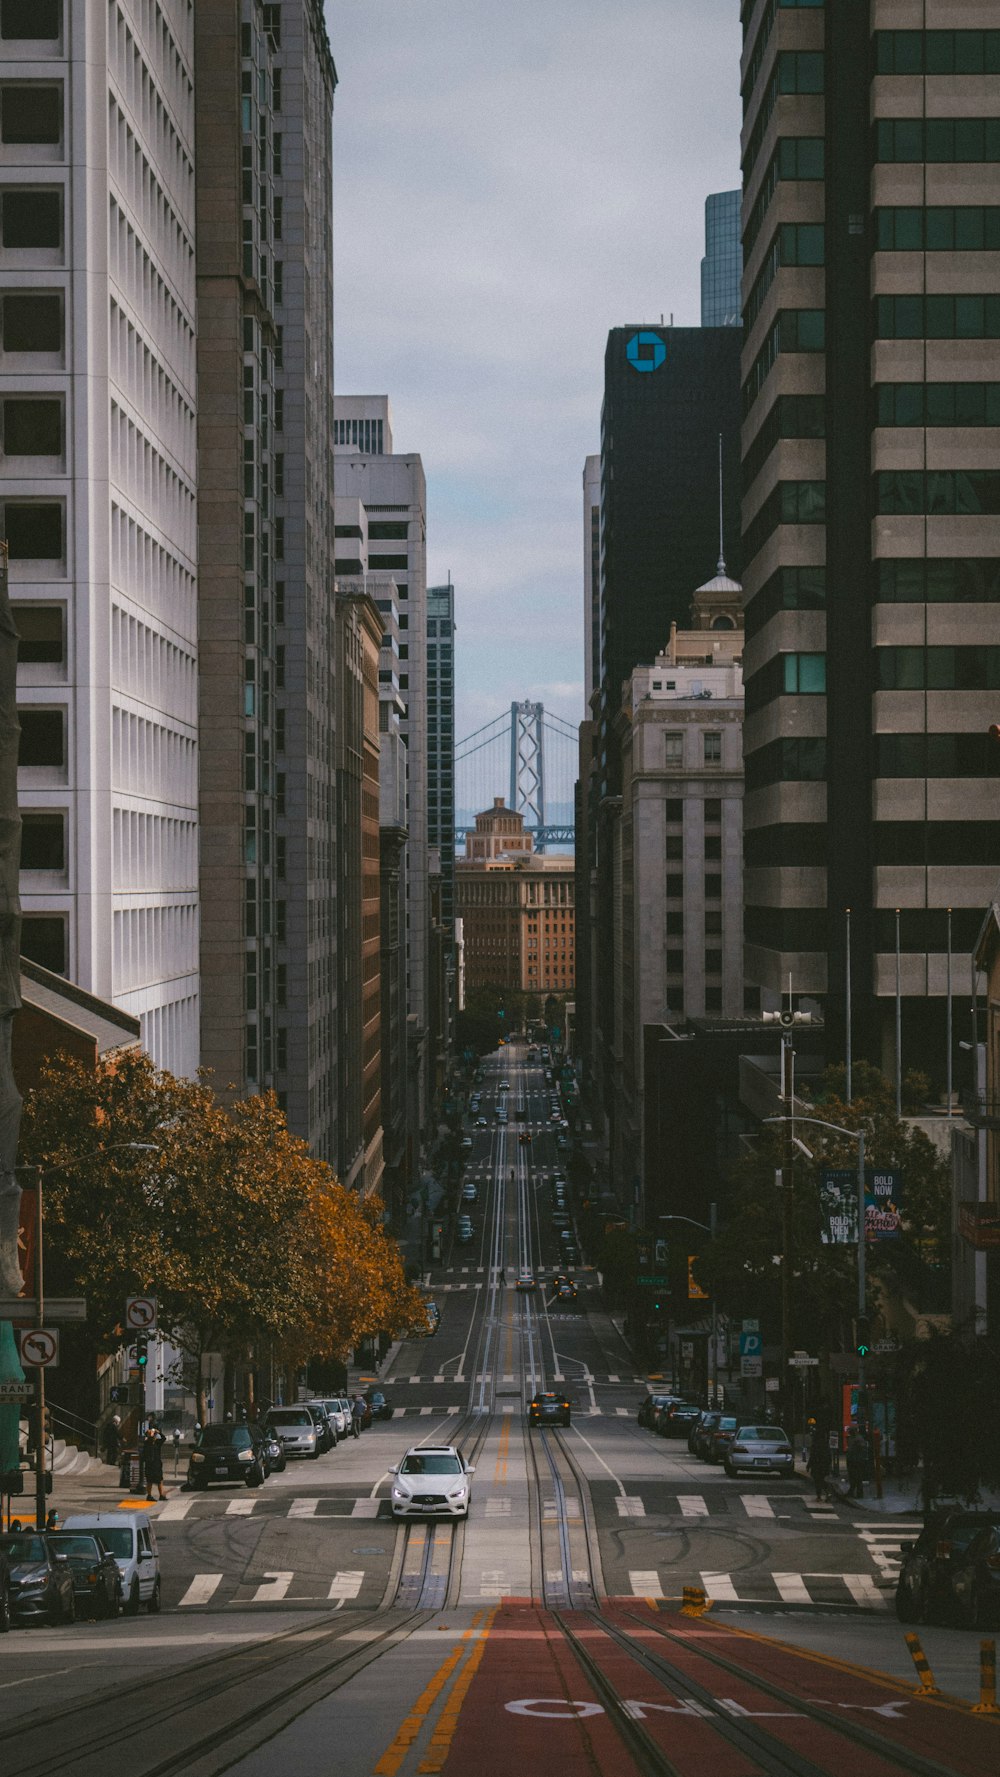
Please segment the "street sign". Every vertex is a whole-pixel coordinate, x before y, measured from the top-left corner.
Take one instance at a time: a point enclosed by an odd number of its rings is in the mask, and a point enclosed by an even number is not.
[[[637,1287],[666,1289],[668,1282],[666,1274],[639,1274],[636,1278]]]
[[[84,1321],[86,1317],[86,1300],[82,1298],[56,1298],[45,1296],[44,1301],[45,1321],[63,1322],[70,1321]],[[0,1298],[0,1320],[33,1322],[39,1319],[37,1298],[32,1295],[15,1298],[7,1297]]]
[[[148,1331],[155,1328],[157,1319],[157,1297],[147,1295],[136,1295],[127,1297],[125,1323],[127,1329],[133,1331]]]
[[[59,1331],[53,1328],[37,1328],[19,1333],[21,1363],[40,1368],[59,1366]]]
[[[749,1357],[762,1358],[762,1337],[759,1331],[742,1331],[739,1336],[739,1349],[741,1358]]]
[[[0,1404],[15,1402],[28,1401],[34,1397],[34,1384],[30,1382],[0,1381]]]
[[[789,1365],[793,1367],[801,1367],[818,1366],[819,1362],[819,1358],[814,1356],[802,1355],[795,1355],[787,1360]]]
[[[760,1328],[758,1319],[754,1318],[752,1319],[744,1319],[742,1322],[742,1332],[749,1333],[759,1332]]]
[[[763,1372],[763,1360],[762,1356],[741,1355],[740,1370],[741,1377],[748,1378],[760,1377]]]

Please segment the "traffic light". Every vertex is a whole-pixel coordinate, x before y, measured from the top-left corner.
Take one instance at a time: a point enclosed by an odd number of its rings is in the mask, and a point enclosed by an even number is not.
[[[135,1345],[136,1364],[143,1371],[148,1364],[148,1340],[146,1334],[137,1334]]]
[[[859,1357],[864,1358],[869,1354],[871,1348],[870,1321],[868,1316],[858,1316],[856,1323],[856,1352]]]

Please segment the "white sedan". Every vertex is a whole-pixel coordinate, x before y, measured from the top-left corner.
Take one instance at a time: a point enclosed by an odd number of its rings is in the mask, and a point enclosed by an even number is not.
[[[474,1472],[454,1446],[417,1446],[407,1451],[398,1466],[392,1468],[391,1509],[394,1518],[440,1516],[467,1519],[471,1492],[470,1477]]]

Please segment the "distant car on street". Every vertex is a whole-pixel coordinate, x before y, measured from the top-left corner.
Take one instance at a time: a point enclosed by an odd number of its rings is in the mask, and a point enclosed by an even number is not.
[[[565,1397],[550,1392],[538,1391],[529,1403],[528,1414],[529,1427],[550,1424],[561,1424],[569,1427],[571,1421],[571,1402]]]
[[[731,1442],[727,1445],[723,1459],[724,1472],[732,1479],[740,1473],[774,1471],[791,1475],[794,1471],[794,1454],[790,1440],[782,1427],[770,1425],[739,1425]]]
[[[369,1388],[364,1393],[363,1397],[370,1408],[372,1419],[387,1420],[392,1418],[394,1411],[394,1406],[382,1390],[377,1388]]]
[[[530,1270],[524,1269],[519,1271],[515,1287],[518,1292],[527,1293],[534,1292],[537,1286],[535,1276]]]
[[[61,1530],[47,1534],[47,1539],[57,1554],[67,1559],[73,1578],[77,1615],[90,1615],[96,1620],[119,1617],[122,1606],[122,1585],[120,1572],[115,1558],[103,1545],[95,1532]]]
[[[261,1487],[266,1477],[267,1463],[261,1433],[246,1425],[223,1424],[203,1426],[189,1455],[187,1485],[190,1490],[206,1489],[212,1482],[239,1482],[251,1488]]]

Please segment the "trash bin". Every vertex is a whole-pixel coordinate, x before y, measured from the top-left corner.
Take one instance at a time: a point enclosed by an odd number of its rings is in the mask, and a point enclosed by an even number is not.
[[[140,1481],[140,1460],[138,1450],[125,1450],[122,1452],[119,1476],[120,1485],[131,1492],[138,1488]]]

